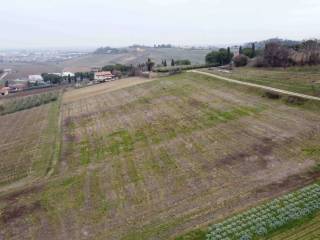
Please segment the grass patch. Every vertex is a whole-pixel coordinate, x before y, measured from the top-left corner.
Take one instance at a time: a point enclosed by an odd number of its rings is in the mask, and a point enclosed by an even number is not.
[[[190,232],[186,234],[175,238],[175,240],[205,240],[206,238],[207,231],[206,231],[199,229],[197,230],[195,230]]]

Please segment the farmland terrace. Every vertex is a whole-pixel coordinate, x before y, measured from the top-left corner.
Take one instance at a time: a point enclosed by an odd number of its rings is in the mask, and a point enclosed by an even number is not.
[[[237,212],[316,181],[319,176],[320,109],[318,103],[308,102],[301,105],[288,104],[283,100],[273,100],[262,96],[259,90],[222,81],[193,73],[186,73],[170,77],[158,79],[137,85],[94,94],[88,86],[89,97],[82,90],[77,97],[74,91],[65,92],[60,108],[61,114],[62,145],[58,161],[51,176],[13,191],[5,191],[6,185],[0,190],[0,239],[121,239],[125,240],[142,239],[171,239],[198,227],[204,227]],[[31,123],[36,124],[35,115],[41,120],[43,115],[54,103],[16,113],[22,116],[8,115],[0,117],[1,122],[5,121],[10,128],[1,139],[2,152],[6,151],[6,158],[1,152],[1,164],[7,164],[6,170],[15,176],[14,169],[22,169],[33,157],[25,158],[13,155],[16,150],[14,143],[19,142],[20,149],[29,150],[30,143],[27,139],[21,140],[26,135],[33,139],[38,131],[23,131],[23,124]],[[17,127],[21,137],[13,137]],[[7,173],[1,171],[0,179],[5,179]],[[4,143],[12,138],[10,149]],[[9,162],[13,159],[18,159],[13,167]],[[59,122],[59,115],[54,118]],[[47,126],[44,120],[42,126]]]

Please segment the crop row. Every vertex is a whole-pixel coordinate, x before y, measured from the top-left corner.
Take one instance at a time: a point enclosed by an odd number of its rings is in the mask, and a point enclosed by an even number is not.
[[[278,229],[294,222],[309,216],[320,210],[320,185],[314,184],[293,193],[291,193],[261,206],[251,209],[241,214],[235,216],[221,223],[216,224],[210,227],[207,236],[207,240],[249,240],[264,236],[271,232],[273,232]]]

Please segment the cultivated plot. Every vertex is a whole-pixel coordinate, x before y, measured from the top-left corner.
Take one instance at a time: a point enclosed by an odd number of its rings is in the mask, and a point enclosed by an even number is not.
[[[11,183],[26,177],[44,176],[50,165],[50,160],[52,159],[56,140],[56,133],[58,130],[58,119],[59,113],[58,102],[42,105],[42,106],[5,115],[0,117],[0,131],[1,135],[0,142],[0,191],[2,190],[1,186]]]
[[[311,182],[318,176],[313,171],[319,162],[320,120],[319,112],[305,110],[301,107],[286,105],[279,101],[263,98],[251,89],[216,80],[212,78],[189,73],[150,82],[132,87],[64,102],[62,107],[63,125],[63,145],[55,179],[41,191],[27,193],[22,198],[33,199],[18,218],[14,216],[6,201],[0,202],[4,207],[5,216],[2,234],[10,239],[18,239],[24,234],[25,238],[70,239],[169,239],[195,228],[209,224],[240,210]],[[15,204],[21,208],[21,200]]]

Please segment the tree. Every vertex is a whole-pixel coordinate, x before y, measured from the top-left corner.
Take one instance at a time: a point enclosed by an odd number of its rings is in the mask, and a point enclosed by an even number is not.
[[[163,65],[165,67],[167,67],[167,62],[168,61],[164,60]]]
[[[207,64],[218,65],[222,66],[221,65],[229,64],[231,61],[233,57],[233,53],[229,52],[228,51],[227,49],[222,48],[218,50],[220,51],[213,51],[206,55],[206,62]],[[228,50],[230,51],[230,49]]]
[[[227,50],[227,59],[230,59],[230,62],[232,58],[231,55],[230,47],[228,47]]]
[[[251,58],[254,58],[256,55],[255,43],[252,43],[252,47]]]
[[[52,84],[61,84],[61,83],[63,79],[62,77],[55,74],[53,74],[43,73],[42,76],[45,82],[48,82]]]
[[[147,63],[146,63],[148,71],[151,72],[154,66],[154,62],[152,62],[150,58],[148,58]]]
[[[71,84],[71,78],[70,73],[67,77],[68,83]]]
[[[172,59],[171,64],[171,66],[175,66],[175,62],[174,59]]]
[[[242,51],[244,55],[248,57],[248,58],[252,58],[253,55],[252,48],[244,48]]]
[[[243,50],[241,45],[239,48],[239,54],[243,54]]]
[[[302,43],[301,49],[305,56],[306,62],[307,64],[311,65],[315,65],[320,63],[320,42],[317,40],[308,40]]]
[[[278,43],[272,42],[274,43],[270,43],[266,44],[264,52],[264,61],[267,66],[276,67],[287,67],[289,62],[289,49],[286,47]]]

